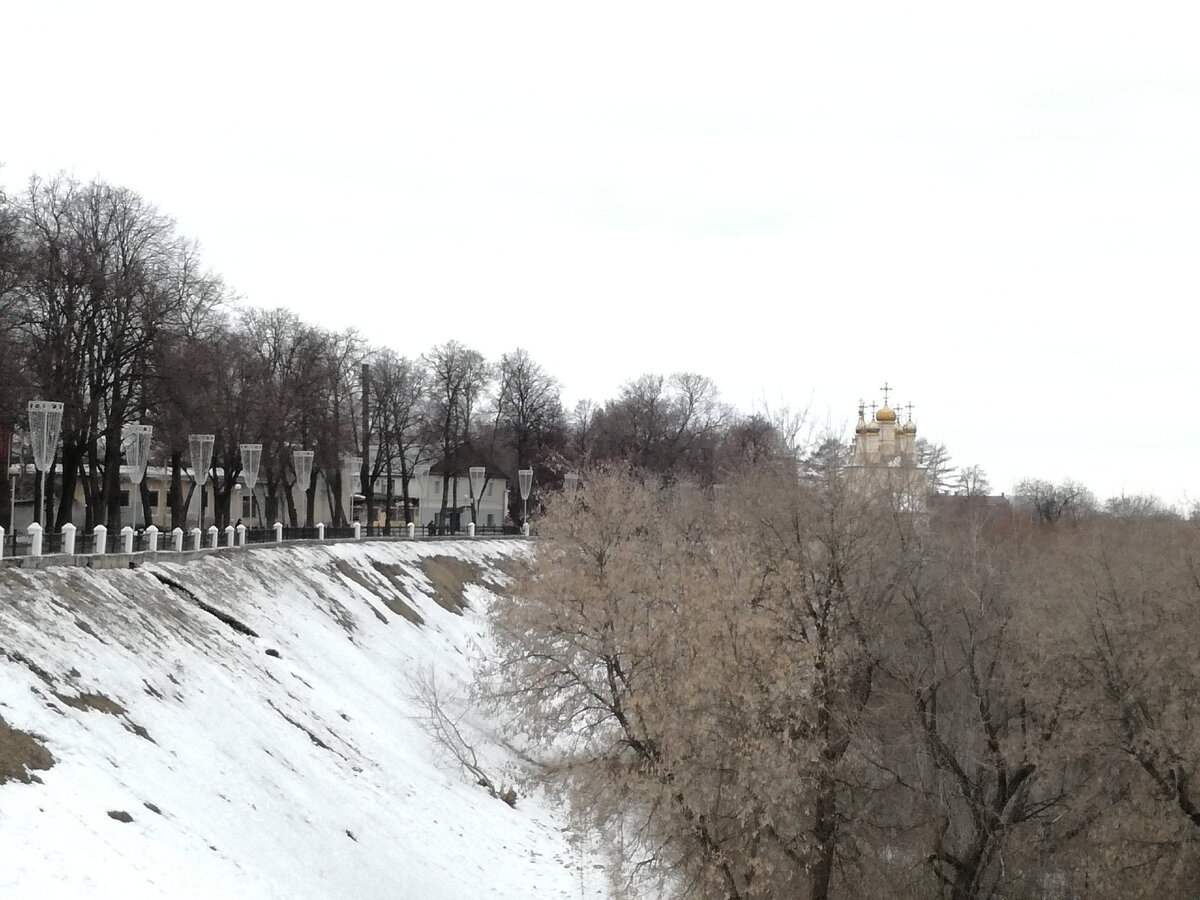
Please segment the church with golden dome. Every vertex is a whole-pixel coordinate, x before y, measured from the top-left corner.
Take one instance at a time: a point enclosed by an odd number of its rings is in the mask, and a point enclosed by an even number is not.
[[[897,412],[889,406],[889,395],[892,389],[886,382],[883,387],[883,404],[879,408],[872,404],[870,419],[866,414],[866,404],[860,401],[858,412],[858,420],[848,468],[852,483],[866,490],[883,489],[911,497],[913,502],[923,507],[926,479],[925,469],[919,465],[916,443],[917,428],[912,419],[912,404],[906,406],[906,421],[901,425]]]

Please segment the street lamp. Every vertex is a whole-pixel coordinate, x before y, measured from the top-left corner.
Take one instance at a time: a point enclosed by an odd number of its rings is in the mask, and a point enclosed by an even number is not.
[[[254,495],[254,490],[256,483],[261,460],[262,448],[262,443],[239,444],[242,467],[242,475],[251,498],[251,514],[253,514],[256,503]]]
[[[532,483],[533,473],[533,469],[522,469],[518,471],[519,488],[521,497],[523,502],[523,524],[527,524],[528,515],[527,510],[527,502],[530,492]]]
[[[479,513],[479,502],[482,496],[482,492],[486,477],[486,469],[482,466],[473,466],[469,468],[469,480],[472,502],[472,522],[478,527]]]
[[[202,534],[204,527],[204,514],[206,497],[205,488],[216,436],[212,434],[188,434],[190,460],[192,465],[194,479],[201,489],[199,526]]]
[[[363,462],[363,458],[359,456],[344,455],[342,457],[343,468],[349,471],[350,479],[350,486],[349,509],[347,515],[348,519],[353,517],[354,495],[361,492],[361,470]]]
[[[411,520],[418,525],[422,517],[421,502],[424,496],[423,479],[428,470],[428,466],[423,464],[414,467],[409,477],[407,495],[410,501],[417,500],[417,515]],[[406,517],[408,512],[406,507]]]
[[[140,492],[140,485],[143,480],[147,465],[153,426],[138,423],[125,426],[123,430],[123,440],[127,463],[130,468],[129,476],[131,485],[131,526],[137,531],[137,502]]]
[[[46,474],[54,459],[61,428],[64,406],[62,402],[35,400],[28,403],[29,428],[35,467],[40,474],[41,486],[39,506],[44,506]],[[42,509],[35,508],[35,522],[42,525]]]
[[[311,479],[311,475],[315,451],[309,450],[294,450],[292,454],[294,468],[296,476],[296,485],[301,487],[307,517],[307,494]],[[311,523],[306,520],[306,527],[311,527]]]

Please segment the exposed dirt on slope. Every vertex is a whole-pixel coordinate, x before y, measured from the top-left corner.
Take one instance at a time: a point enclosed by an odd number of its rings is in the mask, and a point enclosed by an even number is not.
[[[433,586],[433,598],[441,607],[460,616],[467,605],[464,596],[465,584],[482,582],[482,570],[477,566],[449,556],[437,556],[421,559],[422,570]]]
[[[0,784],[13,780],[28,783],[41,780],[31,771],[49,769],[55,762],[54,758],[39,741],[37,736],[11,727],[0,716]]]
[[[410,597],[404,587],[404,577],[411,577],[410,573],[401,565],[373,561],[372,566],[379,574],[383,576],[396,592],[395,596],[382,598],[385,604],[393,612],[402,616],[411,623],[419,626],[424,624],[424,618],[409,604]]]
[[[394,613],[417,625],[424,625],[424,620],[408,603],[402,585],[397,575],[404,570],[399,565],[388,565],[376,562],[372,563],[372,568],[382,576],[385,584],[375,583],[365,576],[361,570],[343,560],[337,560],[335,564],[338,572],[348,579],[364,587]],[[393,588],[394,593],[389,595],[382,590],[386,586]],[[376,610],[376,616],[383,618]]]

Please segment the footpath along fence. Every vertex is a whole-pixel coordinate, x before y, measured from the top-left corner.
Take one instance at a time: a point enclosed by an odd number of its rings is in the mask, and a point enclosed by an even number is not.
[[[251,528],[241,524],[220,529],[213,525],[204,532],[196,526],[186,533],[181,527],[165,533],[152,525],[140,532],[127,525],[111,535],[104,525],[97,526],[91,534],[80,534],[74,525],[67,523],[60,532],[45,532],[38,523],[30,524],[22,541],[17,531],[7,535],[0,526],[0,564],[37,566],[57,562],[79,565],[111,565],[114,561],[103,557],[161,553],[192,554],[200,551],[295,542],[314,542],[374,539],[396,540],[528,537],[529,526],[476,526],[472,523],[457,533],[445,527],[408,525],[402,528],[365,527],[356,522],[349,526],[335,527],[320,523],[312,528],[286,527],[279,523],[270,528]]]

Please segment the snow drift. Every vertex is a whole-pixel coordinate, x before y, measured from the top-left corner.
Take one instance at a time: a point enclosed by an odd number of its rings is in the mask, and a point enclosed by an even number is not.
[[[431,739],[417,725],[407,679],[422,668],[434,668],[443,682],[465,682],[473,659],[488,647],[484,611],[492,590],[505,582],[504,567],[526,548],[517,541],[292,545],[108,570],[67,567],[0,570],[0,895],[9,898],[86,897],[501,898],[597,896],[593,866],[558,813],[535,797],[521,797],[515,809],[493,798],[440,759]],[[503,753],[492,747],[492,764],[503,766]]]

